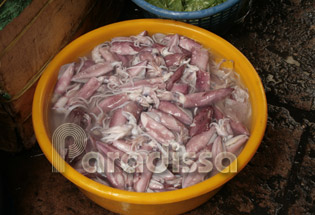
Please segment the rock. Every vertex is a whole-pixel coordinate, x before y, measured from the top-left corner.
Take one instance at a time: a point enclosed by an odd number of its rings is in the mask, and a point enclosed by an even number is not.
[[[287,63],[295,65],[299,67],[300,65],[300,63],[298,61],[294,60],[292,56],[288,56],[286,60],[285,60]]]

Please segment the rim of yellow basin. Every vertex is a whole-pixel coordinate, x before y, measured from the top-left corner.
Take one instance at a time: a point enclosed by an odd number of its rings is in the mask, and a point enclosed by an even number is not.
[[[267,119],[267,104],[264,89],[260,79],[254,68],[242,53],[229,43],[220,37],[210,32],[199,27],[177,21],[156,19],[139,19],[120,22],[105,26],[92,31],[78,38],[72,42],[56,55],[54,59],[48,65],[39,81],[34,95],[32,115],[33,115],[33,124],[36,137],[41,148],[47,159],[52,163],[52,156],[53,150],[48,129],[49,105],[54,86],[56,82],[59,69],[61,65],[68,63],[89,52],[96,45],[117,36],[128,36],[137,34],[146,29],[150,34],[157,33],[176,33],[190,37],[201,43],[219,55],[231,59],[235,62],[235,69],[240,75],[244,85],[248,87],[252,108],[251,135],[246,145],[241,153],[238,157],[230,166],[237,162],[238,169],[237,173],[220,173],[202,182],[192,186],[178,190],[158,193],[140,193],[121,190],[103,185],[92,180],[82,175],[66,163],[65,170],[62,174],[68,179],[82,189],[100,197],[117,201],[138,204],[161,204],[177,202],[193,198],[217,189],[228,181],[244,168],[254,155],[258,148],[264,135]],[[63,160],[60,156],[57,156],[53,163]]]

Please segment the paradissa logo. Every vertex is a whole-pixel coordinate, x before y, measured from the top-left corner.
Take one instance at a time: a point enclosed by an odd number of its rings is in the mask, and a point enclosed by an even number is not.
[[[102,173],[106,172],[110,173],[114,173],[117,169],[116,165],[128,173],[142,173],[146,167],[146,169],[154,173],[161,173],[170,167],[174,173],[191,173],[197,171],[200,173],[210,173],[212,170],[224,173],[237,173],[237,158],[233,153],[227,152],[219,153],[214,159],[211,152],[202,152],[198,153],[186,152],[185,146],[175,143],[168,145],[162,145],[162,153],[159,151],[154,152],[138,151],[137,152],[133,151],[125,153],[112,152],[104,153],[91,151],[85,154],[82,158],[81,163],[84,170],[88,173]],[[55,173],[57,168],[61,172],[65,171],[65,161],[60,159],[57,153],[64,158],[66,153],[71,160],[83,153],[87,143],[87,138],[83,129],[78,125],[71,123],[65,123],[58,127],[55,131],[52,137],[52,141],[53,145],[56,150],[53,150],[52,159],[56,169],[52,168]],[[70,145],[66,146],[66,139],[70,137],[72,141]]]
[[[111,173],[115,172],[115,166],[116,164],[122,168],[126,173],[142,173],[145,168],[154,173],[162,173],[170,166],[173,173],[189,173],[197,171],[200,173],[210,173],[214,168],[218,171],[224,173],[233,173],[237,172],[237,162],[232,163],[237,157],[233,153],[225,152],[220,153],[212,160],[212,152],[205,152],[198,154],[198,159],[195,153],[188,153],[186,152],[182,154],[178,153],[173,153],[170,159],[159,152],[153,152],[149,153],[141,152],[130,152],[124,154],[120,157],[118,152],[108,152],[105,156],[98,152],[88,152],[83,157],[82,162],[82,166],[85,171],[89,173],[102,173],[106,172]],[[228,167],[230,168],[225,169],[229,163],[233,164]],[[214,159],[214,165],[212,162]]]

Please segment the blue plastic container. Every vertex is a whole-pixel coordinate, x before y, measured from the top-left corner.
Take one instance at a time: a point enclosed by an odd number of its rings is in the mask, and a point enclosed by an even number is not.
[[[148,18],[154,18],[171,19],[180,21],[192,24],[215,32],[224,32],[228,30],[235,21],[239,18],[241,9],[243,9],[249,1],[247,0],[229,0],[219,5],[206,9],[198,11],[188,12],[182,12],[172,11],[160,8],[153,5],[149,3],[144,0],[131,0],[136,4],[143,9],[144,16]]]

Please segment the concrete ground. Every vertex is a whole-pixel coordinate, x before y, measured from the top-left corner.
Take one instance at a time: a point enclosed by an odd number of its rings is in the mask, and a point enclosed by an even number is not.
[[[257,153],[244,170],[222,188],[218,194],[201,206],[187,213],[192,215],[205,214],[314,214],[315,178],[315,80],[315,2],[311,0],[254,0],[252,10],[243,24],[236,25],[223,37],[241,50],[254,66],[262,79],[267,96],[269,117],[265,136]],[[59,174],[51,173],[51,165],[41,153],[37,145],[32,149],[16,155],[1,152],[0,157],[5,160],[1,166],[7,186],[5,190],[11,195],[6,195],[7,205],[11,202],[14,206],[15,214],[32,215],[52,215],[71,214],[80,215],[91,214],[95,215],[108,214],[113,214],[92,202],[80,192],[78,188]],[[134,11],[135,6],[127,0],[120,19],[137,18],[141,17],[139,10]]]

